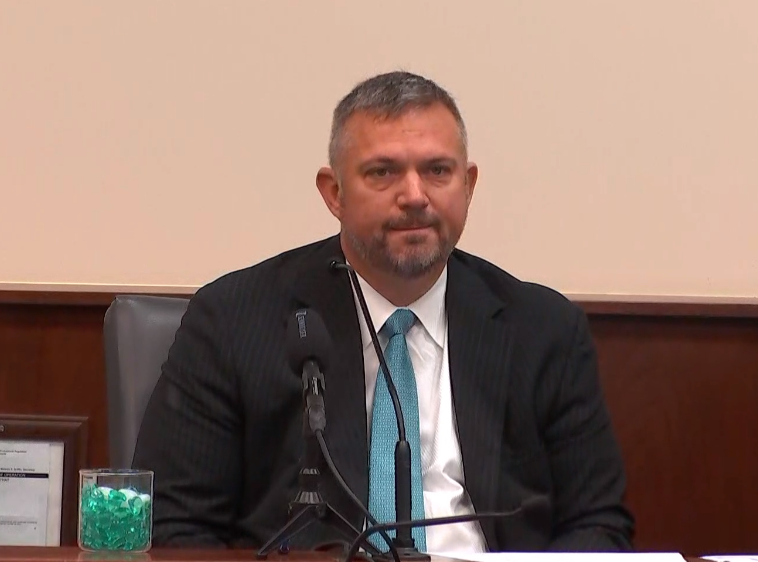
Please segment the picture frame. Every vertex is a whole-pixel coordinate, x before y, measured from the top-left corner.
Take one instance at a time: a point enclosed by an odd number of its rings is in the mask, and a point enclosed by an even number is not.
[[[0,458],[0,473],[4,472],[2,464],[44,462],[49,458],[49,473],[39,475],[47,479],[48,488],[45,541],[45,546],[75,546],[77,542],[78,512],[78,478],[79,470],[86,467],[88,431],[88,418],[84,416],[63,416],[4,414],[0,413],[0,451],[11,452]],[[12,476],[26,478],[30,474],[6,474]],[[9,486],[10,479],[0,483]],[[38,490],[42,484],[38,483],[34,489]],[[12,456],[22,460],[10,460]],[[14,491],[6,487],[7,493]]]

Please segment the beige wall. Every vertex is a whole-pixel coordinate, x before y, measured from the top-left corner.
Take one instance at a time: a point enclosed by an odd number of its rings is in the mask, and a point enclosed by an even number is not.
[[[324,162],[330,115],[334,103],[359,80],[373,73],[400,67],[428,74],[457,96],[470,130],[472,156],[481,166],[481,178],[462,245],[522,277],[546,283],[568,293],[694,298],[758,297],[758,2],[751,0],[400,1],[365,2],[324,0],[56,2],[0,0],[0,288],[23,287],[141,286],[196,287],[227,271],[334,232],[337,226],[313,187],[315,171]]]

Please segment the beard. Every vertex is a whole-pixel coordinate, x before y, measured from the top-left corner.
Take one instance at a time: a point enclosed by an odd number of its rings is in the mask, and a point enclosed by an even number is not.
[[[342,231],[347,241],[361,258],[377,269],[404,279],[413,279],[423,276],[448,259],[454,248],[457,240],[443,234],[441,222],[439,217],[423,212],[406,214],[402,218],[386,221],[382,226],[381,233],[367,238],[361,238],[351,231],[343,227]],[[396,229],[430,227],[436,234],[436,243],[432,244],[428,242],[429,234],[417,234],[412,231],[405,233],[405,249],[399,252],[391,250],[388,238],[390,232]]]

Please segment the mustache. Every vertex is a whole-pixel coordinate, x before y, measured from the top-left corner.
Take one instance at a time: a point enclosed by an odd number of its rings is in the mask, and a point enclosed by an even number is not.
[[[437,215],[422,212],[420,213],[413,213],[404,215],[395,219],[390,219],[383,224],[383,230],[421,228],[430,227],[437,228],[440,224],[440,220]]]

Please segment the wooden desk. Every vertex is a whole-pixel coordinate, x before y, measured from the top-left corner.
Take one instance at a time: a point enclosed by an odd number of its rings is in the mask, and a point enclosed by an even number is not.
[[[145,554],[116,554],[112,555],[84,552],[75,547],[0,547],[0,562],[252,562],[256,561],[255,550],[191,550],[153,549]],[[309,552],[298,552],[283,556],[272,553],[267,560],[277,562],[338,562],[338,557],[329,554]],[[432,562],[459,562],[461,561],[442,557],[432,557]],[[689,562],[700,562],[699,558],[685,558]]]
[[[155,548],[145,554],[113,554],[85,552],[76,547],[0,547],[0,562],[256,562],[255,550],[197,550],[161,549]],[[273,553],[267,559],[271,561],[288,562],[336,562],[339,558],[325,553],[307,552],[299,552],[284,556]]]

